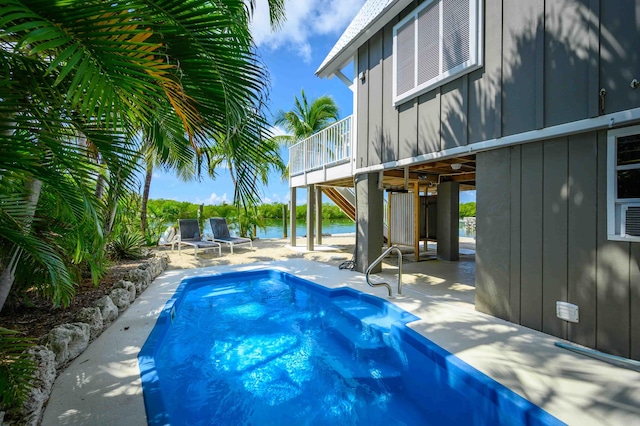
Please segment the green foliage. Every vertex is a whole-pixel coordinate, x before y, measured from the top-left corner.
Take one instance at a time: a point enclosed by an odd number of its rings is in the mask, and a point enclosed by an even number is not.
[[[290,135],[279,139],[285,142],[294,143],[299,140],[306,138],[327,127],[339,119],[338,107],[330,96],[321,96],[308,102],[304,90],[302,90],[300,99],[294,95],[294,108],[289,111],[280,110],[276,115],[275,124],[284,127]]]
[[[460,218],[469,217],[475,217],[476,215],[476,202],[469,202],[467,203],[461,203],[459,207],[459,214]]]
[[[323,203],[322,212],[322,217],[324,220],[333,219],[348,219],[348,217],[337,205],[327,203]],[[297,206],[296,211],[296,218],[299,220],[305,220],[307,213],[307,204]]]
[[[138,259],[142,258],[142,248],[145,243],[145,240],[138,230],[133,230],[126,228],[120,228],[118,232],[114,234],[113,238],[108,245],[108,253],[112,259]]]
[[[337,206],[332,204],[323,203],[322,210],[322,215],[323,219],[349,219],[347,215]]]
[[[166,1],[86,2],[71,1],[33,2],[5,0],[0,8],[0,100],[0,260],[0,267],[24,272],[22,276],[1,281],[0,310],[15,281],[23,289],[31,285],[38,287],[56,303],[68,303],[73,291],[75,272],[87,266],[94,274],[103,268],[105,241],[112,232],[130,247],[132,239],[121,236],[140,226],[132,216],[115,211],[120,198],[135,187],[131,173],[142,163],[138,157],[140,143],[135,134],[142,124],[169,127],[172,134],[187,136],[162,143],[155,137],[150,147],[162,160],[169,160],[171,151],[177,153],[181,163],[193,159],[197,174],[208,159],[199,155],[222,133],[239,128],[250,136],[238,137],[232,148],[235,159],[251,159],[240,163],[237,186],[247,201],[255,198],[255,174],[251,168],[269,155],[256,140],[269,129],[262,107],[267,91],[268,73],[257,57],[249,26],[255,1],[226,0],[218,3],[205,0]],[[284,1],[268,0],[271,22],[276,26],[283,17]],[[146,127],[147,136],[159,129]],[[36,271],[31,279],[25,274]]]
[[[265,219],[282,219],[283,215],[283,209],[286,205],[282,203],[272,203],[270,204],[263,204],[258,207],[258,211],[261,217]]]
[[[21,336],[19,332],[0,327],[0,407],[7,409],[14,409],[20,407],[26,400],[29,394],[34,375],[36,369],[36,365],[32,357],[25,351],[35,345],[34,339],[32,339]]]
[[[99,224],[95,220],[98,209],[84,210],[84,202],[91,203],[89,198],[83,199],[83,191],[77,188],[69,189],[80,193],[75,195],[59,192],[68,190],[51,183],[43,183],[38,205],[32,220],[28,221],[28,233],[24,229],[22,237],[34,251],[25,251],[21,258],[21,267],[17,268],[11,294],[13,300],[28,302],[29,290],[34,290],[40,295],[51,300],[54,305],[68,305],[75,293],[75,286],[82,274],[89,270],[96,282],[106,269],[106,260],[104,256],[104,242]],[[66,182],[72,181],[71,177],[62,175],[60,179]],[[81,198],[69,204],[68,200],[79,196]],[[56,272],[52,272],[51,267],[56,268]]]
[[[161,235],[165,230],[168,225],[165,225],[166,221],[165,221],[163,216],[159,214],[151,208],[147,207],[148,212],[147,221],[147,227],[145,233],[145,244],[148,246],[153,246],[157,245]]]
[[[237,230],[241,236],[255,237],[253,231],[254,225],[258,228],[264,228],[266,219],[282,219],[284,203],[261,204],[255,208],[249,208],[245,210],[238,210],[234,205],[224,203],[219,205],[204,205],[201,220],[205,221],[209,218],[216,217],[226,217],[231,230],[237,225]],[[178,219],[196,218],[199,205],[192,203],[161,199],[148,201],[148,210],[150,218],[154,217],[156,211],[167,212],[167,215],[159,214],[158,223],[162,223],[157,232],[157,239],[167,226],[178,226]],[[338,206],[328,203],[323,203],[323,219],[349,219]],[[306,204],[296,207],[296,218],[300,220],[306,219]]]
[[[295,215],[296,219],[301,220],[307,219],[306,218],[307,214],[307,206],[306,204],[304,205],[300,205],[296,206],[296,213]]]
[[[239,227],[239,236],[244,237],[255,238],[254,231],[254,227],[265,229],[265,223],[264,218],[260,216],[257,208],[249,208],[245,210],[241,210],[237,217],[231,217],[232,223],[237,223]]]
[[[150,243],[155,245],[160,234],[164,230],[163,225],[155,216],[153,210],[148,207],[148,224],[146,233],[143,236],[140,229],[140,217],[139,213],[141,208],[142,199],[139,193],[135,191],[124,191],[119,199],[113,228],[107,246],[107,253],[110,259],[114,260],[127,259],[138,259],[142,257],[142,247]]]

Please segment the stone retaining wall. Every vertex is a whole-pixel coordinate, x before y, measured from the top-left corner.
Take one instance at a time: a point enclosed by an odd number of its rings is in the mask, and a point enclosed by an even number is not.
[[[169,257],[165,254],[149,259],[140,265],[134,270],[128,272],[122,280],[115,284],[109,294],[98,300],[93,307],[85,308],[79,312],[73,323],[59,325],[41,338],[39,345],[32,348],[28,351],[34,358],[38,367],[35,377],[34,386],[27,401],[17,415],[21,419],[18,425],[39,425],[46,403],[49,398],[57,373],[86,349],[90,342],[99,336],[123,311],[127,309],[137,296],[149,286],[152,281],[166,269]],[[0,424],[5,425],[3,421],[4,413],[0,411]]]

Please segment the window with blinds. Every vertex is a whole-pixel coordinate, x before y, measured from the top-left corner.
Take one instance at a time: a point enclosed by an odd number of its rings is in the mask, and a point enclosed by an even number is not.
[[[394,105],[415,97],[481,66],[482,31],[481,26],[481,0],[431,0],[423,3],[395,26],[393,34],[394,40]]]

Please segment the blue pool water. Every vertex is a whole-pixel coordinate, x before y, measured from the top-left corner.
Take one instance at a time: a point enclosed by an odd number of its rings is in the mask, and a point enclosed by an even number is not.
[[[349,289],[329,289],[279,271],[254,271],[184,280],[161,314],[139,357],[147,417],[149,425],[421,425],[428,424],[463,425],[562,424],[557,419],[481,373],[407,327],[416,317],[381,299]]]

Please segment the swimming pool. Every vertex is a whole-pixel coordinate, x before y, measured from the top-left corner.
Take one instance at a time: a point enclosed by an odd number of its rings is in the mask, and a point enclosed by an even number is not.
[[[405,326],[418,318],[379,298],[346,288],[330,289],[279,271],[264,271],[240,272],[184,280],[159,317],[157,323],[138,356],[148,423],[154,425],[264,424],[269,425],[308,424],[353,425],[482,424],[563,424],[555,418]]]

